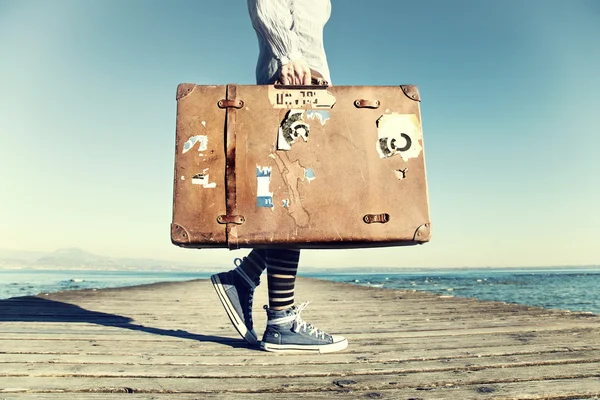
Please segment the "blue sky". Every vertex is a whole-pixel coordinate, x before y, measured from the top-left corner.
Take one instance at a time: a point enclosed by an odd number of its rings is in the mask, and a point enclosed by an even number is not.
[[[573,265],[600,264],[600,162],[597,154],[600,144],[600,2],[593,0],[464,1],[332,0],[332,16],[325,30],[325,45],[335,85],[378,85],[417,84],[420,89],[433,233],[432,243],[412,248],[304,252],[300,263],[313,266],[393,266],[404,267]],[[226,265],[247,251],[183,250],[170,244],[175,126],[175,91],[178,83],[217,84],[253,84],[257,46],[244,1],[57,1],[1,0],[0,9],[0,248],[49,251],[64,247],[78,247],[105,255],[189,260],[208,265]]]

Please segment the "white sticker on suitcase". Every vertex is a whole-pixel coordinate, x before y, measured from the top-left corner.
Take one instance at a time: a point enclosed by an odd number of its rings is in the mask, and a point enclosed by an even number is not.
[[[274,208],[273,199],[273,193],[269,191],[270,187],[271,175],[272,167],[263,167],[258,165],[256,166],[257,186],[257,206],[260,207]]]
[[[204,186],[202,187],[206,188],[215,188],[216,186],[216,182],[211,182],[209,181],[208,168],[205,168],[202,173],[197,174],[192,177],[192,184]]]
[[[208,144],[208,137],[205,135],[196,135],[198,136],[193,136],[191,137],[184,143],[183,148],[182,154],[184,154],[193,148],[196,143],[199,143],[199,147],[198,152],[207,150]]]
[[[398,169],[394,171],[394,172],[396,176],[399,180],[402,180],[406,178],[406,174],[408,170],[408,168],[403,168],[405,169]]]
[[[301,138],[305,141],[308,141],[308,137],[310,130],[310,125],[303,120],[304,110],[290,110],[286,115],[282,122],[278,131],[277,150],[291,150],[291,145]]]
[[[422,139],[422,133],[419,122],[415,114],[401,114],[393,113],[391,114],[383,115],[377,120],[378,134],[378,139],[376,148],[381,158],[386,158],[399,154],[404,161],[408,161],[408,159],[418,157],[422,151],[422,147],[419,141]]]

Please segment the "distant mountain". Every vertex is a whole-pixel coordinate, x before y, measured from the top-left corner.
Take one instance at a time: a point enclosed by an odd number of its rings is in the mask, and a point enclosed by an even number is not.
[[[77,248],[69,248],[67,249],[60,249],[37,259],[34,263],[38,266],[49,267],[62,267],[66,268],[81,267],[88,267],[111,268],[117,267],[118,263],[114,260],[108,257],[96,255]]]
[[[11,268],[33,268],[73,270],[77,269],[90,270],[96,269],[119,270],[206,270],[205,266],[198,264],[151,259],[143,258],[117,258],[97,255],[78,248],[66,248],[64,249],[59,249],[53,252],[32,252],[0,250],[0,267]]]

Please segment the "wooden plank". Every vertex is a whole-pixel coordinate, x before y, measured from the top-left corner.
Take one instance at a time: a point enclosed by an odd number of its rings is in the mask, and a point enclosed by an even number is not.
[[[237,336],[232,327],[228,325],[223,325],[221,330],[215,333],[197,334],[184,331],[142,326],[133,326],[127,329],[116,327],[106,330],[100,330],[92,325],[86,329],[75,331],[69,331],[51,325],[45,330],[34,335],[16,332],[11,330],[7,333],[0,333],[5,340],[0,340],[0,352],[3,347],[8,347],[6,340],[18,341],[19,339],[40,340],[63,337],[69,337],[75,340],[92,340],[96,341],[111,340],[120,342],[129,340],[133,341],[156,340],[162,343],[181,340],[193,340],[205,346],[220,346],[224,344],[237,347],[243,343]],[[440,329],[436,327],[415,329],[389,330],[374,332],[364,332],[345,334],[350,343],[349,350],[355,350],[354,346],[400,344],[405,343],[410,339],[422,339],[433,340],[434,338],[463,337],[463,340],[471,340],[475,337],[482,335],[496,335],[505,334],[517,337],[525,337],[543,332],[559,331],[566,327],[583,329],[588,328],[595,328],[599,324],[590,322],[580,323],[555,321],[551,323],[505,325],[499,326],[487,326],[476,328],[462,328]],[[337,330],[328,330],[333,334]],[[338,332],[345,332],[342,328]]]
[[[347,399],[351,400],[378,399],[462,400],[481,399],[494,399],[498,400],[519,399],[569,400],[598,398],[600,391],[600,382],[595,382],[585,379],[560,380],[504,383],[449,386],[430,388],[414,388],[396,389],[392,388],[372,390],[352,390],[351,385],[334,390],[321,392],[294,393],[292,397],[299,399]],[[202,393],[200,398],[198,394],[180,393],[155,393],[149,394],[127,393],[123,388],[121,392],[113,393],[97,393],[75,392],[77,400],[110,400],[126,398],[132,400],[152,399],[157,400],[190,400],[207,399],[224,400],[235,399],[262,400],[281,400],[281,393],[249,393],[237,394],[229,392]],[[63,400],[66,393],[31,393],[19,392],[16,387],[5,399],[32,400]]]
[[[593,349],[600,343],[598,330],[590,331],[547,331],[534,333],[524,332],[503,334],[473,335],[466,342],[464,336],[445,336],[430,338],[426,341],[421,338],[390,339],[386,341],[351,343],[350,348],[341,353],[329,355],[325,359],[333,357],[370,359],[381,356],[385,358],[405,359],[407,355],[426,358],[449,354],[466,355],[472,354],[481,355],[490,354],[489,350],[495,347],[505,347],[498,352],[518,353],[525,351],[563,351],[579,347]],[[250,348],[240,339],[232,338],[230,342],[216,343],[191,340],[96,340],[90,339],[61,337],[61,340],[6,340],[1,342],[0,348],[4,354],[42,354],[59,356],[65,354],[77,355],[81,357],[98,355],[155,357],[160,356],[188,356],[202,358],[209,356],[219,357],[224,356],[229,357],[239,355],[245,358],[274,359],[274,355]],[[313,355],[298,355],[299,360]],[[6,357],[0,357],[1,362]]]
[[[306,368],[299,369],[293,376],[332,376],[388,374],[403,374],[424,371],[469,371],[498,368],[512,368],[529,366],[582,364],[589,363],[600,363],[600,351],[580,350],[582,351],[539,353],[534,353],[504,356],[455,358],[449,357],[432,360],[389,361],[382,363],[337,363],[329,361],[325,363],[315,363]],[[140,364],[101,364],[74,362],[76,363],[39,363],[27,362],[25,363],[2,363],[0,375],[4,377],[17,376],[63,376],[67,377],[82,376],[121,377],[186,377],[199,378],[276,376],[282,373],[282,364],[256,365],[252,370],[249,365],[205,364],[161,364],[156,362]]]
[[[305,377],[296,375],[292,370],[284,371],[275,376],[264,376],[257,374],[251,377],[168,377],[164,378],[157,376],[143,377],[61,376],[22,376],[0,377],[0,388],[21,388],[31,392],[44,392],[64,390],[67,382],[69,391],[80,392],[95,392],[110,391],[114,388],[131,388],[132,392],[145,393],[168,393],[172,392],[191,393],[221,392],[248,393],[274,392],[279,393],[301,393],[339,390],[339,382],[353,382],[347,386],[354,390],[383,390],[392,386],[398,389],[423,388],[435,389],[448,386],[477,385],[491,385],[503,383],[581,379],[589,378],[590,382],[597,382],[600,375],[597,363],[545,365],[530,367],[515,367],[457,371],[417,371],[413,373],[389,374],[346,375],[342,377],[326,375]]]
[[[257,352],[250,355],[237,353],[225,354],[212,353],[206,354],[190,353],[186,354],[152,355],[147,353],[134,355],[119,353],[90,354],[86,353],[60,354],[45,354],[33,353],[3,354],[0,363],[0,371],[3,371],[3,364],[16,363],[37,364],[41,363],[64,364],[108,364],[116,366],[121,365],[159,365],[238,366],[301,365],[311,366],[317,364],[350,364],[357,363],[371,365],[417,361],[445,360],[475,358],[493,358],[503,356],[518,356],[534,354],[542,355],[548,353],[574,353],[583,352],[584,358],[588,357],[590,351],[600,350],[600,345],[594,348],[586,345],[581,347],[571,343],[571,347],[557,346],[555,344],[535,345],[526,344],[518,346],[489,347],[450,349],[437,349],[433,351],[416,350],[383,352],[342,353],[331,354],[326,356],[308,354],[295,357],[277,357],[261,352]]]

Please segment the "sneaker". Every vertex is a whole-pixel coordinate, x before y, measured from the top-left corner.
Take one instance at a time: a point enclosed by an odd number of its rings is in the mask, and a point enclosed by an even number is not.
[[[253,329],[252,310],[253,297],[254,291],[259,282],[252,281],[242,270],[236,269],[227,272],[216,274],[211,276],[211,281],[224,308],[233,325],[242,337],[249,343],[256,346],[259,344],[257,336]],[[241,261],[238,257],[234,262],[237,266]]]
[[[348,345],[348,341],[344,337],[335,335],[330,335],[303,321],[300,315],[309,302],[305,302],[298,307],[294,306],[284,310],[272,310],[265,306],[268,318],[267,327],[262,339],[261,346],[263,350],[274,352],[304,352],[327,353],[344,350]]]

